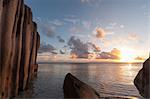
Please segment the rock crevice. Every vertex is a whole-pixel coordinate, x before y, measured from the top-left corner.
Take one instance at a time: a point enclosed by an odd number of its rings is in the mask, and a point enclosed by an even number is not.
[[[31,9],[27,6],[25,5],[23,0],[0,0],[0,98],[4,99],[7,98],[13,97],[17,95],[18,95],[19,91],[25,90],[27,87],[29,83],[33,78],[37,71],[38,65],[36,62],[37,52],[40,42],[40,37],[37,31],[37,26],[35,22],[33,22]]]

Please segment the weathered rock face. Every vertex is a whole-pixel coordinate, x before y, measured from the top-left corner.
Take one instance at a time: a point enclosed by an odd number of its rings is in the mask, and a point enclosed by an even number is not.
[[[38,65],[36,64],[37,50],[39,47],[40,37],[37,31],[37,27],[36,23],[32,21],[32,13],[30,8],[25,5],[23,0],[0,0],[0,54],[0,99],[3,99],[13,97],[19,94],[18,93],[18,92],[25,89],[30,81],[34,76],[36,73]]]
[[[143,63],[143,67],[139,72],[134,80],[134,83],[137,88],[138,89],[140,94],[144,97],[146,98],[150,98],[150,58],[148,59]]]
[[[100,95],[91,87],[83,82],[79,80],[75,77],[69,73],[68,73],[65,78],[63,88],[64,94],[64,98],[68,98],[75,99],[73,98],[84,99],[99,99],[100,97]]]

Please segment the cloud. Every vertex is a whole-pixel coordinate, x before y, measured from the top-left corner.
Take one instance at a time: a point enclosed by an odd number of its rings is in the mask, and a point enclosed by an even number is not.
[[[100,47],[90,42],[83,42],[78,38],[77,38],[74,36],[73,36],[69,39],[68,43],[68,47],[69,46],[71,50],[70,53],[71,57],[76,58],[86,58],[87,59],[91,57],[91,55],[94,55],[92,54],[97,53],[101,51]]]
[[[65,40],[60,37],[62,36],[57,36],[58,41],[61,43],[65,43]]]
[[[38,53],[44,53],[49,52],[47,53],[52,53],[55,54],[53,53],[57,54],[54,52],[56,49],[56,48],[49,44],[47,44],[44,42],[43,41],[40,45],[40,47],[38,51]]]
[[[102,46],[106,48],[108,48],[113,45],[118,46],[116,47],[120,47],[122,45],[135,46],[140,40],[140,36],[139,35],[134,33],[131,33],[127,35],[126,34],[118,36],[119,35],[113,34],[115,35],[110,38],[112,39],[108,38],[104,38],[102,41]]]
[[[144,58],[138,56],[138,57],[135,58],[135,60],[144,60]]]
[[[67,50],[68,46],[66,45],[64,45],[63,48],[62,48],[59,50],[60,54],[66,54],[68,49]]]
[[[105,28],[110,30],[114,29],[117,25],[117,23],[115,22],[110,22]]]
[[[78,23],[79,21],[79,19],[75,18],[64,18],[64,21],[67,22],[74,24]]]
[[[82,24],[84,28],[89,29],[91,26],[91,22],[89,21],[82,21]]]
[[[105,32],[106,34],[104,35],[111,35],[116,34],[114,32],[109,30],[105,30]]]
[[[94,6],[98,7],[101,3],[102,0],[79,0],[82,2],[80,3],[85,3],[91,5],[89,6]]]
[[[117,23],[115,22],[110,22],[109,25],[113,27],[117,25]]]
[[[120,56],[121,55],[121,51],[119,49],[115,48],[114,47],[111,51],[111,54],[116,56]]]
[[[101,52],[99,57],[96,58],[100,59],[111,59],[111,55],[110,52]]]
[[[55,27],[48,24],[43,24],[45,25],[41,26],[42,30],[42,34],[43,33],[48,37],[54,37],[56,35],[55,28]]]
[[[88,43],[89,47],[94,51],[92,52],[100,52],[101,51],[100,47],[95,44],[91,43]]]
[[[116,48],[113,49],[109,52],[101,52],[97,58],[100,59],[120,59],[121,57],[120,58],[121,54],[121,51]]]
[[[74,26],[72,27],[68,30],[72,33],[76,33],[77,34],[82,32],[82,28],[80,27]]]
[[[84,2],[82,3],[86,2],[90,2],[90,0],[81,0],[81,2]]]
[[[116,29],[117,28],[123,29],[125,26],[122,24],[120,24],[116,22],[110,22],[105,28],[105,29],[112,30]]]
[[[45,35],[47,35],[45,36],[52,38],[50,37],[54,37],[57,35],[55,34],[59,34],[56,32],[57,27],[58,29],[59,27],[64,25],[66,23],[64,21],[56,19],[55,20],[43,19],[39,17],[38,17],[34,20],[37,22],[38,26],[38,28],[40,32],[41,33]]]
[[[99,27],[98,27],[94,30],[94,34],[95,34],[97,38],[102,39],[104,38],[106,34],[105,30]]]
[[[124,28],[124,25],[120,25],[120,28]]]
[[[64,15],[65,18],[76,18],[77,16],[73,14],[67,14],[69,15]]]
[[[61,26],[65,24],[64,22],[56,19],[57,20],[50,21],[49,23],[56,26]]]
[[[50,20],[44,20],[39,17],[38,17],[34,20],[37,22],[38,26],[38,28],[40,32],[41,33],[47,36],[48,37],[54,37],[56,35],[55,28],[56,30],[56,26],[53,24],[48,21]]]
[[[78,58],[88,58],[88,53],[89,55],[88,48],[88,44],[84,43],[79,39],[74,37],[73,35],[69,40],[68,42],[68,46],[69,46],[71,50],[70,54],[73,56],[76,56]]]
[[[57,54],[59,54],[55,51],[50,52],[55,55]]]
[[[139,36],[137,34],[133,33],[128,35],[128,39],[131,40],[135,41],[139,39]]]
[[[60,49],[60,54],[65,54],[65,51],[61,50]]]

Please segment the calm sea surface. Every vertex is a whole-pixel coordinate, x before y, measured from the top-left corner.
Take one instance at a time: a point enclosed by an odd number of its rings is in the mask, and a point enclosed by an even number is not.
[[[62,99],[63,97],[63,82],[66,74],[70,72],[71,73],[77,77],[77,78],[93,87],[95,89],[99,92],[102,97],[133,97],[140,98],[140,96],[138,93],[138,92],[133,83],[133,81],[138,72],[142,67],[142,64],[130,64],[110,63],[97,63],[95,64],[91,63],[83,64],[77,63],[71,64],[52,63],[48,64],[39,64],[38,74],[37,76],[31,84],[29,89],[25,92],[20,94],[20,96],[18,97],[25,98],[57,98]]]

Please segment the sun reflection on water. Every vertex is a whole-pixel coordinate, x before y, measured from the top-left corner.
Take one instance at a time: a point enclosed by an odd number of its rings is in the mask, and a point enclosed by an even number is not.
[[[129,84],[127,85],[132,85],[133,83],[133,79],[135,75],[135,74],[133,70],[134,66],[133,68],[132,64],[127,64],[125,65],[120,67],[120,74],[123,75],[124,78],[122,79],[124,83]],[[129,81],[129,79],[130,79],[130,80]]]
[[[132,68],[132,64],[128,64],[126,67],[127,69],[127,73],[130,75],[128,76],[133,76]]]

